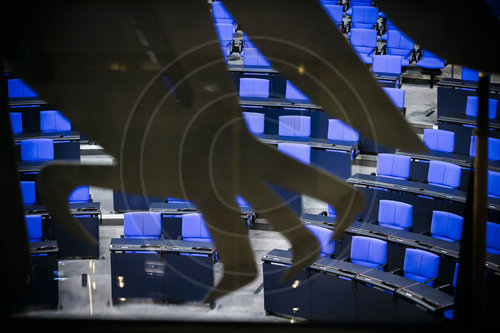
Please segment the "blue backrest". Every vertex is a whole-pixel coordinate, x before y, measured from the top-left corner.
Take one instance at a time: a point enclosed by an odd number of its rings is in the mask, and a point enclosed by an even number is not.
[[[124,237],[127,238],[155,239],[159,239],[161,234],[161,212],[148,212],[130,212],[124,213]]]
[[[492,161],[496,161],[500,160],[500,139],[489,137],[488,140],[488,159]],[[469,154],[471,157],[475,157],[476,154],[477,138],[476,136],[471,136],[471,141],[470,145]]]
[[[460,184],[461,172],[460,166],[448,162],[436,161],[433,160],[429,162],[429,167],[427,180],[429,184],[436,185],[449,188],[458,188]]]
[[[386,264],[387,260],[387,243],[381,240],[373,238],[360,236],[353,236],[351,242],[351,246],[350,257],[352,263],[372,268],[378,268],[382,269],[381,265],[382,266]]]
[[[244,198],[239,195],[237,195],[236,198],[237,205],[240,207],[250,207],[250,205]]]
[[[463,217],[449,212],[441,211],[433,211],[431,225],[431,236],[433,237],[451,242],[458,242],[461,240],[463,223]]]
[[[350,15],[351,17],[352,27],[355,28],[372,29],[377,22],[378,18],[378,10],[376,7],[368,6],[361,6],[357,5],[353,6],[346,11],[346,15]]]
[[[68,201],[70,203],[82,203],[89,202],[90,200],[90,196],[89,187],[88,185],[85,185],[77,187],[69,194]]]
[[[305,100],[309,100],[309,98],[304,94],[289,81],[287,79],[286,84],[285,98],[288,99]]]
[[[240,78],[239,96],[244,97],[248,97],[269,98],[269,79],[249,78]]]
[[[10,121],[13,134],[23,133],[22,118],[22,113],[18,112],[9,112]]]
[[[270,67],[271,65],[270,63],[260,51],[250,40],[247,35],[244,35],[244,46],[241,55],[243,58],[243,62],[244,66],[251,66]]]
[[[373,73],[385,75],[397,75],[401,74],[401,56],[391,55],[373,55],[372,71]]]
[[[233,23],[234,19],[226,8],[221,1],[213,1],[212,4],[212,15],[215,22],[220,23]]]
[[[402,32],[399,30],[388,30],[387,33],[387,45],[388,51],[392,49],[399,49],[407,51],[405,53],[409,52],[410,51],[414,48],[414,41],[409,38]]]
[[[21,150],[21,160],[25,162],[36,162],[54,160],[54,144],[52,139],[47,139],[37,138],[35,139],[30,139],[22,140],[20,148]]]
[[[28,239],[31,242],[37,241],[41,241],[43,236],[42,229],[42,216],[40,215],[25,215],[25,221],[27,229]]]
[[[349,32],[349,36],[350,44],[355,47],[358,52],[367,53],[371,52],[375,48],[377,44],[377,32],[373,29],[368,29],[354,28]]]
[[[465,114],[469,116],[477,117],[478,107],[478,100],[479,102],[478,96],[467,96],[467,101]],[[498,100],[490,98],[488,100],[488,113],[489,119],[492,119],[496,117],[497,106],[498,104]]]
[[[8,92],[9,98],[31,98],[36,97],[38,96],[36,92],[34,91],[28,86],[20,79],[8,79]]]
[[[265,121],[265,116],[263,113],[253,112],[242,112],[245,121],[250,132],[256,134],[262,134],[264,133]]]
[[[320,245],[320,252],[319,256],[322,257],[330,256],[334,254],[335,247],[335,243],[332,238],[333,234],[333,230],[317,226],[311,225],[304,225],[318,240]]]
[[[327,138],[331,140],[345,141],[354,142],[359,141],[359,132],[354,129],[338,119],[328,119],[328,129]]]
[[[439,256],[429,252],[417,249],[406,248],[406,250],[403,269],[405,277],[415,281],[423,283],[428,280],[436,278],[438,276],[439,266]],[[433,287],[434,281],[431,281],[426,284]]]
[[[71,123],[69,119],[68,119],[57,110],[48,110],[46,111],[40,111],[40,130],[43,132],[54,132],[71,131]]]
[[[410,156],[401,155],[388,153],[379,153],[377,163],[377,175],[382,176],[401,179],[408,179],[410,174]]]
[[[35,181],[20,181],[20,187],[24,206],[25,205],[32,205],[36,203],[37,202],[36,197]]]
[[[186,214],[182,215],[182,239],[189,241],[201,241],[212,242],[211,236],[201,213],[194,213],[192,214]]]
[[[409,229],[412,225],[412,220],[413,206],[409,204],[402,202],[390,200],[380,200],[379,203],[378,220],[378,224],[382,226],[399,230],[405,230]]]
[[[500,224],[490,222],[486,222],[486,251],[493,254],[498,255],[500,254]]]
[[[278,150],[283,153],[294,158],[299,161],[303,163],[308,165],[310,164],[311,146],[303,144],[293,143],[278,143]]]
[[[327,216],[336,217],[336,212],[334,208],[329,204],[327,206]]]
[[[382,88],[389,97],[393,103],[397,108],[404,108],[405,102],[405,90],[403,89],[388,87],[384,87]]]
[[[500,172],[491,171],[487,171],[487,192],[488,196],[494,197],[496,198],[500,198]]]
[[[435,151],[439,151],[452,153],[454,151],[455,133],[451,131],[436,129],[424,129],[423,140],[424,144],[431,150]]]
[[[327,13],[330,18],[335,24],[337,26],[342,22],[343,18],[343,6],[336,4],[326,3],[322,3],[322,6]]]
[[[311,132],[311,119],[309,116],[291,115],[286,116],[279,116],[279,123],[278,134],[281,136],[310,137]]]
[[[226,46],[232,39],[233,41],[234,31],[234,25],[231,23],[226,22],[223,22],[219,23],[215,23],[216,30],[217,34],[220,44]]]
[[[462,67],[461,76],[461,80],[466,81],[472,81],[477,82],[479,79],[479,71],[477,70],[471,69],[466,67]]]

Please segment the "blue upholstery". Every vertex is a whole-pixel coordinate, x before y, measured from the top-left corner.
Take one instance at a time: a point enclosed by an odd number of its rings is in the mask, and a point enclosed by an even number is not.
[[[498,198],[500,198],[500,172],[488,171],[487,174],[487,195],[491,197]]]
[[[347,125],[339,119],[328,119],[328,129],[327,138],[331,140],[345,141],[354,142],[359,141],[359,132]]]
[[[341,23],[342,23],[343,19],[343,6],[331,3],[322,3],[322,6],[327,13],[330,18],[335,24],[338,28]]]
[[[68,200],[69,203],[85,203],[90,201],[90,196],[89,187],[88,185],[85,185],[77,187],[70,193]]]
[[[455,266],[453,281],[452,283],[453,287],[453,292],[455,293],[456,288],[457,284],[458,276],[459,263],[456,263]],[[444,315],[445,319],[452,320],[454,315],[454,310],[455,309],[445,310]]]
[[[410,156],[406,156],[402,155],[387,153],[378,153],[377,170],[377,175],[380,176],[395,178],[400,179],[408,179],[410,172]]]
[[[30,242],[41,241],[43,236],[42,231],[42,216],[40,215],[25,215],[25,221],[27,229],[28,239]]]
[[[335,209],[329,204],[327,206],[327,216],[334,217],[338,216],[336,214],[336,213]]]
[[[278,134],[281,136],[307,137],[310,137],[311,131],[311,118],[308,116],[292,115],[287,116],[279,116],[279,123]]]
[[[22,113],[18,112],[10,112],[9,114],[10,118],[11,126],[13,134],[23,133],[22,118]]]
[[[405,90],[403,89],[388,87],[382,87],[382,88],[391,100],[395,106],[396,107],[401,109],[404,108],[405,104]]]
[[[231,15],[227,9],[223,4],[221,1],[213,1],[212,4],[212,14],[213,18],[216,23],[233,23],[234,21],[233,17]]]
[[[445,67],[445,61],[427,50],[423,50],[422,57],[417,61],[416,65],[419,67],[430,69],[441,69]]]
[[[311,225],[304,225],[318,240],[320,245],[320,252],[319,257],[323,257],[332,256],[334,253],[335,247],[335,243],[332,238],[334,231],[329,229],[317,226]]]
[[[33,205],[37,202],[36,197],[35,182],[33,181],[20,181],[20,187],[24,206],[25,205]]]
[[[223,55],[225,59],[230,53],[230,48],[231,42],[233,39],[233,37],[235,30],[234,24],[226,22],[222,22],[218,23],[216,21],[215,26],[216,30],[219,41],[220,47],[222,51]]]
[[[250,207],[250,205],[244,198],[239,195],[237,195],[236,198],[237,205],[240,207]]]
[[[431,225],[431,236],[440,239],[451,242],[458,242],[461,240],[463,223],[463,217],[449,212],[441,211],[433,211]]]
[[[161,234],[161,212],[148,212],[130,212],[124,213],[124,237],[127,238],[155,239],[159,239]]]
[[[285,97],[286,99],[305,100],[309,100],[309,98],[304,94],[289,81],[287,79],[286,86]]]
[[[372,58],[375,49],[377,45],[377,31],[373,29],[367,29],[353,28],[349,33],[349,38],[351,46],[353,47],[355,51],[364,63],[371,64],[373,59]]]
[[[499,255],[500,253],[500,224],[490,222],[486,222],[486,250],[487,252],[492,254]]]
[[[411,51],[414,49],[414,42],[410,39],[403,33],[399,30],[388,30],[386,34],[380,38],[387,41],[386,46],[386,54],[391,55],[396,55],[402,57],[401,64],[403,66],[409,66],[410,62]]]
[[[478,100],[479,102],[478,96],[467,96],[467,101],[465,114],[469,116],[476,117],[477,117],[478,107]],[[498,100],[490,98],[489,97],[488,109],[488,113],[489,119],[492,119],[496,117],[497,108],[498,102]]]
[[[54,132],[71,131],[71,123],[69,119],[68,119],[58,111],[54,110],[50,110],[46,111],[40,111],[40,130],[43,132]]]
[[[278,143],[278,150],[283,153],[294,158],[299,161],[303,163],[308,165],[310,164],[311,146],[303,144],[293,143]]]
[[[248,97],[269,98],[269,79],[249,78],[240,78],[239,97]]]
[[[244,37],[244,46],[241,55],[243,58],[243,62],[244,66],[251,66],[270,67],[271,65],[270,63],[260,51],[250,40],[245,34]]]
[[[403,268],[405,277],[415,281],[423,283],[431,279],[435,279],[438,275],[439,267],[439,256],[429,252],[417,249],[406,248],[406,250]],[[433,280],[426,283],[427,285],[432,286],[434,285],[434,280]]]
[[[250,132],[256,134],[263,134],[264,132],[265,116],[263,113],[253,112],[242,112],[245,121]]]
[[[177,198],[167,197],[167,202],[170,203],[192,203],[188,200],[180,199]]]
[[[491,161],[496,161],[500,160],[500,139],[489,137],[488,140],[488,159]],[[477,137],[475,136],[471,136],[471,141],[470,145],[469,154],[471,157],[475,157],[476,153],[476,143]]]
[[[186,214],[182,216],[182,239],[188,241],[212,242],[211,236],[202,215],[203,214],[195,213],[193,214]]]
[[[451,153],[454,151],[455,133],[451,131],[442,130],[438,129],[424,129],[423,140],[424,144],[431,150],[436,151],[447,152]]]
[[[30,139],[22,140],[20,148],[21,150],[21,160],[25,162],[36,162],[54,160],[54,144],[52,139],[44,139],[38,138],[36,139]]]
[[[464,81],[470,81],[477,82],[479,79],[479,71],[465,67],[462,67],[461,76],[461,80]]]
[[[357,5],[355,6],[351,5],[351,7],[346,11],[346,15],[351,16],[351,20],[352,28],[373,29],[378,19],[378,10],[376,7],[368,6],[361,6]]]
[[[458,188],[460,184],[461,172],[461,167],[457,165],[451,163],[431,160],[429,163],[429,167],[427,180],[429,184],[436,185],[449,188]]]
[[[372,68],[372,72],[376,74],[383,75],[396,76],[401,74],[402,58],[401,56],[391,55],[374,55],[373,58]]]
[[[387,260],[387,242],[378,239],[367,237],[357,236],[353,236],[351,242],[351,246],[350,257],[352,263],[372,268],[384,270],[382,266],[386,264]]]
[[[34,91],[28,86],[20,79],[9,79],[8,82],[8,94],[9,98],[31,98],[36,97],[38,96],[36,92]]]
[[[351,0],[349,3],[351,7],[358,6],[371,6],[373,1],[371,0]]]
[[[408,230],[412,226],[412,222],[413,206],[409,204],[402,202],[390,200],[380,200],[379,203],[378,220],[378,224],[384,227],[400,230]]]

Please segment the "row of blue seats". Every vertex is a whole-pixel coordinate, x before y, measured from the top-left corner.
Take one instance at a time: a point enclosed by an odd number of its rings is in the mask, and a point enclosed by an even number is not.
[[[54,160],[54,140],[47,138],[36,138],[34,139],[28,139],[20,141],[20,154],[22,162],[44,162]]]
[[[70,120],[66,118],[63,114],[56,110],[47,110],[45,111],[40,111],[40,130],[42,133],[59,132],[71,131],[71,124]],[[14,134],[23,133],[23,119],[22,112],[9,112],[12,130]]]
[[[36,183],[35,181],[20,181],[20,186],[22,197],[23,203],[25,206],[29,206],[41,203],[37,196]],[[83,185],[75,188],[70,194],[68,198],[68,203],[85,203],[90,201],[90,195],[89,186]]]

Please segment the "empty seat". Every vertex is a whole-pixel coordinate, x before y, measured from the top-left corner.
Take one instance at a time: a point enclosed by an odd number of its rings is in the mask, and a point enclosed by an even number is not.
[[[500,172],[488,171],[487,174],[487,195],[491,197],[498,198],[500,198]]]
[[[251,133],[258,134],[264,134],[265,115],[263,113],[253,112],[242,112],[245,121],[248,128]]]
[[[85,203],[90,201],[90,196],[89,187],[88,185],[84,185],[76,188],[71,192],[68,198],[68,203]]]
[[[293,115],[288,116],[279,116],[279,123],[278,134],[281,136],[307,137],[310,137],[311,129],[311,117],[307,116]]]
[[[336,217],[336,212],[334,208],[329,204],[327,206],[327,216],[334,217]]]
[[[322,6],[330,18],[338,28],[342,28],[343,18],[343,14],[344,14],[343,10],[343,6],[339,5],[335,3],[329,3],[321,2]]]
[[[262,53],[251,41],[245,33],[243,40],[243,49],[241,55],[243,58],[243,62],[244,66],[249,66],[270,67],[271,65],[267,59]]]
[[[458,242],[461,240],[463,223],[463,217],[449,212],[441,211],[433,211],[431,225],[431,236],[440,239],[451,242]]]
[[[20,148],[21,150],[21,160],[24,162],[36,162],[54,160],[54,144],[52,139],[36,139],[30,139],[22,140]]]
[[[179,199],[177,198],[167,197],[167,202],[170,203],[190,203],[190,201],[189,200]]]
[[[46,111],[40,111],[40,130],[43,132],[56,132],[71,131],[71,123],[69,119],[68,119],[58,111],[54,110],[50,110]]]
[[[489,137],[488,140],[488,159],[491,161],[496,161],[500,160],[500,139]],[[471,136],[471,141],[470,145],[469,154],[471,157],[475,157],[476,154],[477,138],[476,136]]]
[[[230,23],[223,22],[217,23],[216,21],[215,25],[216,31],[218,37],[221,50],[224,57],[227,61],[227,56],[231,54],[231,50],[234,32],[235,32],[235,28],[234,24]]]
[[[373,29],[378,19],[378,10],[376,7],[368,6],[360,6],[356,5],[356,6],[351,5],[351,7],[346,11],[346,15],[351,16],[350,24],[352,28]]]
[[[450,188],[458,188],[460,184],[461,172],[461,167],[457,165],[451,163],[431,160],[429,163],[429,167],[427,180],[429,184]]]
[[[371,64],[373,60],[372,58],[375,50],[377,46],[377,31],[373,29],[369,29],[353,28],[349,33],[349,39],[351,45],[364,64]]]
[[[479,71],[465,67],[462,67],[461,76],[461,80],[464,81],[470,81],[477,82],[479,79]]]
[[[405,105],[405,90],[403,89],[388,87],[382,87],[382,88],[391,100],[395,106],[396,107],[400,109],[403,109]]]
[[[479,100],[478,96],[467,96],[467,101],[465,114],[468,116],[477,117],[478,109],[478,104]],[[496,118],[496,114],[497,110],[498,100],[490,98],[488,100],[488,113],[489,119],[492,119]]]
[[[490,222],[486,222],[486,250],[487,252],[492,254],[499,255],[500,253],[500,224]]]
[[[401,61],[402,57],[394,55],[374,55],[372,65],[372,73],[385,76],[397,76],[401,75],[401,69],[402,63]]]
[[[304,225],[318,240],[320,245],[320,252],[319,257],[328,257],[334,254],[335,247],[335,243],[332,238],[333,234],[333,230],[313,225]]]
[[[234,19],[226,8],[221,1],[213,1],[212,4],[212,14],[213,18],[216,23],[234,23]]]
[[[432,286],[434,285],[434,279],[436,279],[438,275],[439,267],[439,256],[429,252],[417,249],[406,248],[405,256],[403,268],[405,277],[412,280]]]
[[[424,129],[423,140],[424,144],[431,150],[451,153],[454,151],[455,133],[451,131],[436,129]]]
[[[386,34],[381,37],[382,40],[386,40],[386,45],[384,50],[387,55],[394,55],[402,57],[401,62],[401,66],[409,66],[411,60],[412,52],[414,49],[414,42],[399,30],[388,30]]]
[[[408,179],[410,174],[410,156],[386,153],[379,153],[377,163],[377,175],[387,177],[401,179]]]
[[[240,78],[240,82],[239,93],[240,97],[247,97],[268,98],[269,96],[269,79],[249,78]]]
[[[351,242],[350,258],[352,263],[376,269],[383,269],[383,267],[387,261],[387,242],[378,239],[367,237],[357,236],[353,236]]]
[[[38,96],[36,92],[34,91],[28,86],[20,79],[9,79],[8,82],[8,94],[9,98],[33,98]]]
[[[37,202],[36,197],[35,181],[20,181],[20,187],[24,206],[25,205],[33,205]]]
[[[42,229],[42,216],[40,215],[25,215],[25,220],[27,231],[28,236],[28,240],[31,242],[42,241],[43,236]]]
[[[432,53],[427,50],[423,50],[421,58],[417,61],[416,66],[423,68],[430,69],[441,69],[445,67],[445,60],[444,60]]]
[[[240,207],[250,207],[250,205],[244,198],[239,195],[237,195],[236,198],[237,205]]]
[[[211,236],[202,215],[203,214],[195,213],[193,214],[188,214],[182,215],[182,239],[188,241],[212,242]]]
[[[384,227],[400,230],[408,230],[412,226],[412,222],[413,206],[409,204],[402,202],[390,200],[380,200],[379,203],[378,220],[378,224]]]
[[[159,239],[161,234],[161,212],[128,212],[124,214],[124,237],[127,238],[155,239]]]
[[[292,157],[301,162],[308,165],[310,164],[311,146],[303,144],[293,143],[278,143],[278,150],[283,153],[291,157]]]
[[[285,98],[287,99],[302,100],[309,100],[309,98],[304,94],[289,81],[287,81],[286,84]]]
[[[359,141],[359,132],[347,125],[339,119],[328,119],[328,129],[327,138],[331,140],[344,141],[355,142]]]
[[[18,134],[23,132],[22,119],[22,113],[18,112],[9,112],[10,121],[13,134]]]

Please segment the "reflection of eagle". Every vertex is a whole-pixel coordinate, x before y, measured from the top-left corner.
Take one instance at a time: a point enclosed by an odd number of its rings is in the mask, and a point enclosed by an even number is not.
[[[10,70],[17,74],[43,98],[69,118],[77,129],[100,144],[118,163],[112,166],[53,164],[43,169],[38,180],[40,192],[47,208],[57,221],[74,232],[92,241],[86,232],[73,220],[65,203],[68,195],[75,186],[87,184],[155,197],[165,196],[183,198],[193,201],[203,214],[224,265],[223,278],[206,298],[211,300],[239,288],[254,279],[257,271],[246,230],[240,220],[235,195],[242,195],[258,213],[266,217],[273,227],[287,238],[294,250],[294,263],[289,272],[290,276],[315,260],[319,250],[318,242],[303,226],[298,218],[267,185],[272,183],[296,192],[305,194],[331,204],[337,212],[338,222],[334,237],[338,236],[363,209],[363,196],[355,188],[316,168],[302,164],[255,140],[246,128],[238,106],[238,98],[226,69],[206,0],[199,0],[189,6],[183,1],[90,1],[12,2],[4,12],[23,14],[11,18],[6,59]],[[275,68],[333,117],[342,119],[355,128],[365,137],[385,146],[413,151],[425,148],[318,4],[313,1],[228,1],[227,5]],[[267,27],[272,14],[272,29]]]

